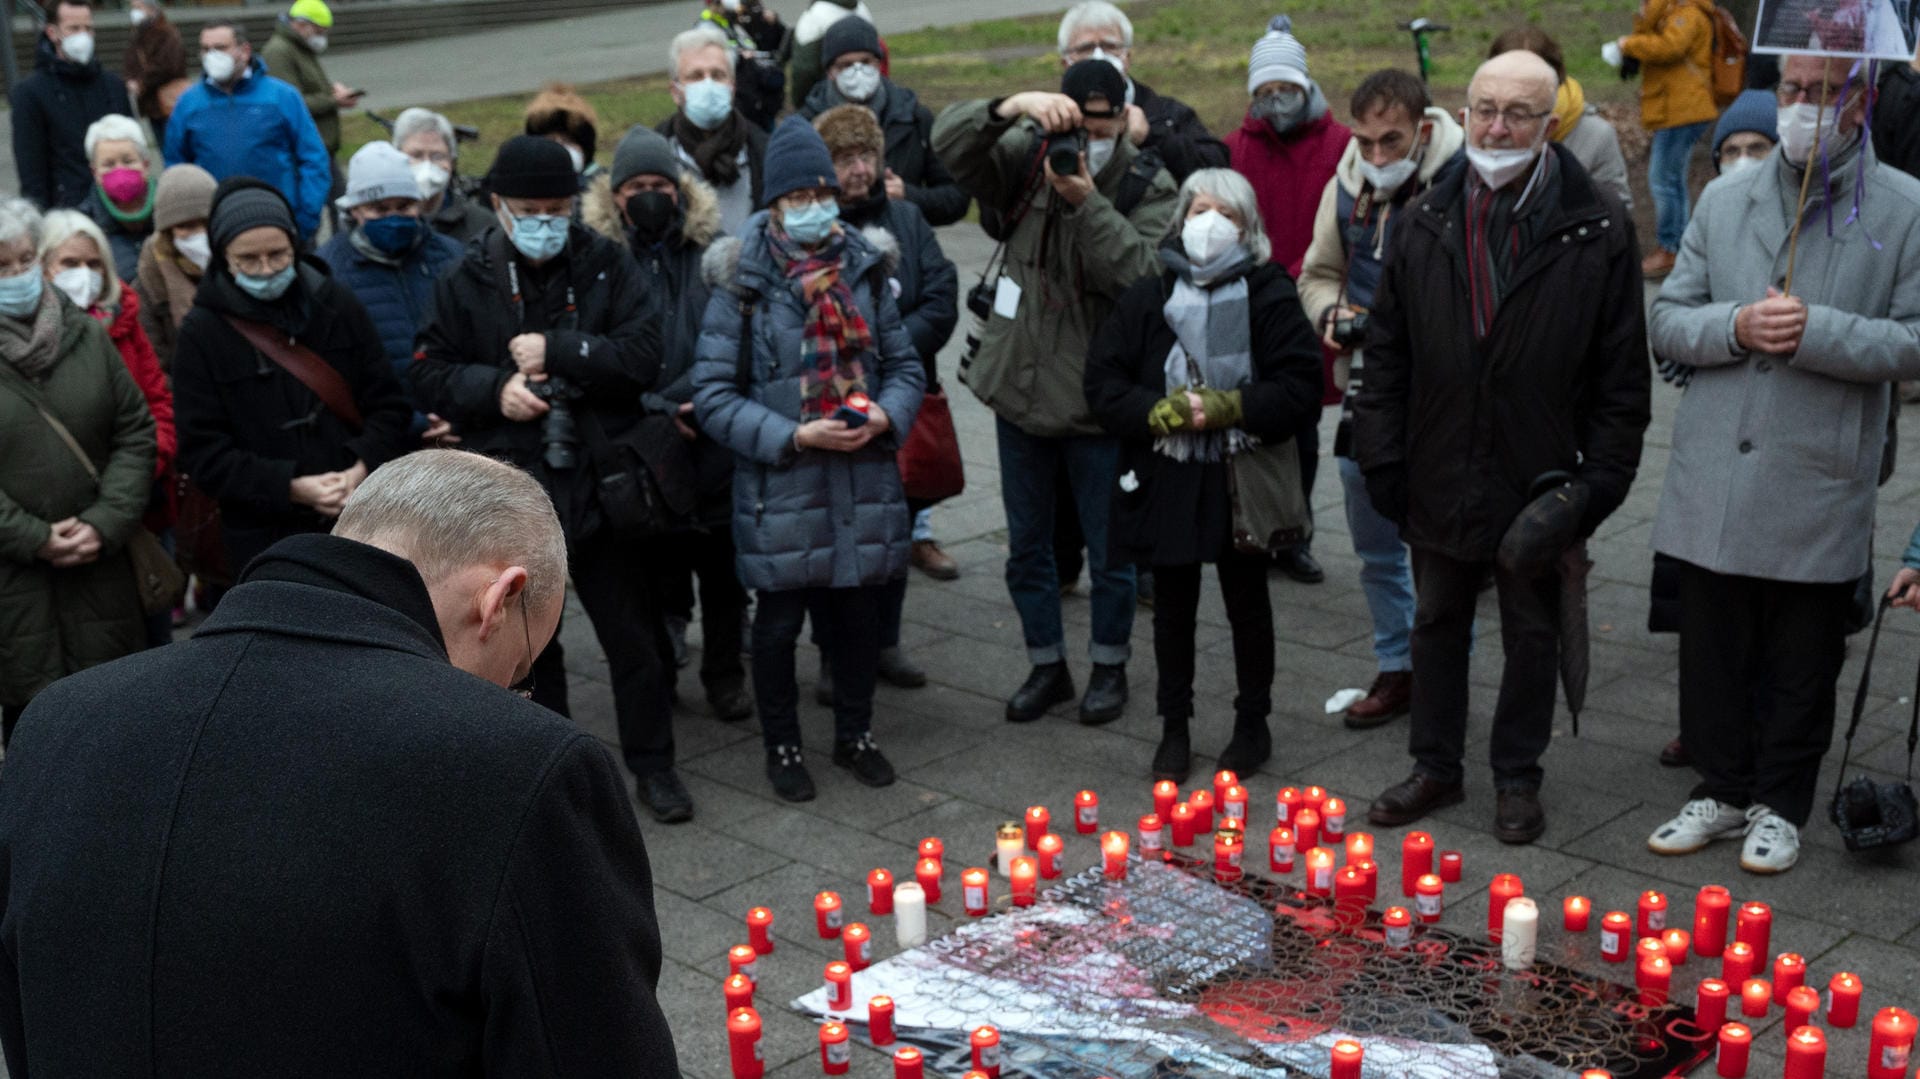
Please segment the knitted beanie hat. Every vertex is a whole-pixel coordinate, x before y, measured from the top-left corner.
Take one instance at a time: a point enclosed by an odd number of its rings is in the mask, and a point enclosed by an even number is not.
[[[796,191],[824,186],[838,192],[839,185],[830,154],[820,134],[801,116],[791,113],[777,127],[768,140],[764,153],[763,206],[772,206],[780,197]]]
[[[224,181],[216,191],[209,220],[209,239],[217,260],[228,244],[243,233],[261,227],[278,228],[298,243],[299,232],[289,203],[281,193],[264,182],[251,177],[239,176]]]
[[[345,209],[393,198],[422,199],[422,192],[412,172],[410,159],[388,141],[367,142],[349,161],[346,191],[337,201],[338,207]]]
[[[191,221],[207,221],[218,181],[202,167],[191,164],[179,164],[167,168],[161,173],[155,189],[153,216],[154,227],[163,231]]]
[[[636,125],[626,133],[616,147],[610,177],[611,187],[616,191],[634,176],[657,175],[677,182],[682,169],[667,139],[643,124]]]
[[[1775,93],[1764,90],[1748,90],[1743,92],[1727,108],[1720,117],[1713,134],[1712,150],[1716,160],[1723,144],[1731,135],[1747,132],[1759,133],[1771,142],[1778,143],[1778,108]]]
[[[549,139],[531,135],[519,135],[507,140],[498,151],[488,176],[488,187],[501,197],[538,199],[571,197],[579,192],[579,179],[573,168],[571,157],[562,145]]]
[[[1285,15],[1277,15],[1270,21],[1267,33],[1254,44],[1251,50],[1247,89],[1250,96],[1261,86],[1271,82],[1285,81],[1307,89],[1310,85],[1306,49],[1291,32],[1291,18]]]
[[[878,57],[881,52],[880,38],[874,24],[857,15],[842,17],[829,28],[821,39],[820,59],[823,68],[830,66],[840,56],[854,52],[869,52]]]

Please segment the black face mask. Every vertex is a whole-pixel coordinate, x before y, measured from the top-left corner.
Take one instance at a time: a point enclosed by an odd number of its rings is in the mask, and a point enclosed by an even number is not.
[[[677,201],[674,196],[659,191],[646,191],[635,194],[628,199],[624,211],[637,243],[650,246],[664,240],[673,223],[678,210]]]

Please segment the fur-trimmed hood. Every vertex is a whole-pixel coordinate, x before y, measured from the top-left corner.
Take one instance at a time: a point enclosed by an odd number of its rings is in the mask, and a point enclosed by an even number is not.
[[[722,235],[722,219],[718,197],[710,185],[691,170],[682,169],[676,179],[679,186],[682,217],[680,241],[689,246],[706,248]],[[614,202],[609,177],[604,175],[593,181],[581,199],[582,224],[624,246],[628,243],[623,218]]]
[[[725,236],[714,242],[706,249],[701,262],[702,281],[711,289],[734,291],[734,284],[737,280],[742,246],[739,237]],[[901,258],[901,246],[896,236],[888,229],[877,226],[870,226],[859,230],[859,235],[878,253],[881,265],[890,276],[896,272]]]

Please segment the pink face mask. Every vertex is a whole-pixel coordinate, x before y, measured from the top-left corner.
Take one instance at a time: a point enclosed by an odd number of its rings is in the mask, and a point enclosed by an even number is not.
[[[115,168],[105,173],[100,180],[102,190],[114,203],[124,208],[137,207],[145,202],[148,192],[148,180],[144,172],[129,168]]]

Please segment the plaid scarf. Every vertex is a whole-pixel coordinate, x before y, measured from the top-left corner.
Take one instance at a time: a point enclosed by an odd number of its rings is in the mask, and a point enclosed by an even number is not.
[[[863,358],[873,350],[873,339],[869,326],[857,308],[852,293],[841,279],[841,262],[846,243],[844,234],[837,232],[816,251],[808,252],[778,228],[769,227],[767,234],[770,251],[789,279],[795,280],[808,310],[802,332],[801,421],[832,418],[850,393],[866,391]]]

